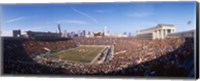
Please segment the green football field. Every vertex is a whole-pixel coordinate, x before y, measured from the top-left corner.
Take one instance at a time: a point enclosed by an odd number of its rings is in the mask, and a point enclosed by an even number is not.
[[[92,47],[88,46],[79,46],[81,47],[72,48],[58,52],[51,54],[50,57],[53,58],[65,60],[77,62],[89,63],[101,52],[102,52],[105,47],[100,47],[90,46]]]

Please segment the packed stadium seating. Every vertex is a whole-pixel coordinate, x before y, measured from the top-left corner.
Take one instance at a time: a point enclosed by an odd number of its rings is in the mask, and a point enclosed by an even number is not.
[[[80,75],[118,75],[151,76],[182,76],[180,77],[189,76],[194,76],[192,71],[191,73],[191,68],[194,68],[193,60],[194,50],[194,42],[193,38],[169,38],[162,40],[145,40],[133,38],[74,38],[76,39],[64,40],[56,40],[52,41],[44,40],[46,41],[32,40],[25,39],[21,40],[15,40],[3,39],[3,69],[5,74],[57,74]],[[42,58],[42,54],[50,52],[44,48],[48,49],[52,52],[56,52],[64,49],[73,48],[75,44],[88,45],[114,45],[114,55],[112,60],[106,61],[102,63],[98,64],[89,65],[63,61],[62,60],[56,61],[50,58]],[[39,59],[35,60],[33,59],[38,56]]]

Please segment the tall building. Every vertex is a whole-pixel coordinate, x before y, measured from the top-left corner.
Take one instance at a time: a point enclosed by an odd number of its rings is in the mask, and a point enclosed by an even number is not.
[[[58,33],[61,35],[62,34],[60,24],[58,24]]]
[[[91,37],[91,32],[89,30],[86,34],[86,37]]]
[[[168,34],[173,33],[175,32],[176,28],[174,25],[170,24],[159,24],[155,27],[154,27],[146,29],[140,30],[135,33],[137,33],[136,37],[138,38],[147,39],[161,39],[165,38]]]
[[[128,37],[131,37],[132,35],[130,31]]]
[[[67,31],[65,29],[64,32],[63,37],[67,38],[68,36],[67,35]]]
[[[109,35],[107,30],[107,26],[105,26],[103,30],[104,36],[108,36]]]
[[[13,30],[13,37],[20,37],[21,35],[21,30]]]
[[[125,35],[127,35],[127,32],[122,33]]]
[[[76,37],[81,37],[81,30],[79,30],[74,34],[77,34]]]
[[[82,37],[86,37],[86,30],[83,30],[82,33]]]

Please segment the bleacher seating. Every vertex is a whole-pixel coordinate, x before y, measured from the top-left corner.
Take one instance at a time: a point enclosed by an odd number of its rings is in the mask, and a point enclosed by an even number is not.
[[[4,61],[4,73],[19,74],[27,73],[32,74],[44,74],[48,73],[53,74],[68,74],[72,75],[76,74],[77,75],[81,74],[106,75],[124,75],[147,76],[186,76],[189,71],[187,68],[187,63],[191,63],[191,59],[190,61],[187,60],[189,56],[194,55],[193,53],[194,49],[194,45],[193,38],[169,38],[162,40],[145,40],[133,38],[74,38],[76,39],[66,40],[49,41],[27,40],[3,40],[4,51],[3,55]],[[34,57],[38,56],[47,52],[44,48],[51,50],[51,52],[56,52],[65,49],[72,48],[74,44],[89,45],[111,45],[115,44],[114,54],[115,53],[123,51],[125,52],[121,53],[115,54],[112,60],[108,61],[98,64],[91,65],[71,63],[72,62],[67,62],[60,60],[61,61],[56,61],[50,58],[46,59],[47,58],[41,58],[38,60],[33,60]],[[195,66],[190,65],[191,68]]]

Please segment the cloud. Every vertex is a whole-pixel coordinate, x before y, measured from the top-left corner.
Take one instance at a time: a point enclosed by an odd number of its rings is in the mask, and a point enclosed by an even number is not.
[[[95,12],[100,13],[109,13],[113,11],[109,10],[95,10]]]
[[[18,18],[14,18],[6,21],[5,23],[10,23],[20,21],[28,18],[26,17],[16,17]]]
[[[148,13],[140,12],[142,13],[136,12],[138,13],[132,13],[126,14],[127,16],[132,17],[148,17],[153,15],[153,13]]]
[[[94,22],[97,23],[97,20],[93,17],[85,13],[78,10],[74,8],[71,8],[73,11],[77,13],[90,19]]]
[[[89,24],[88,22],[80,20],[62,20],[55,22],[58,24],[63,24],[67,23],[72,24],[84,25]]]

